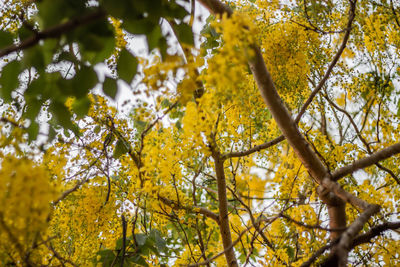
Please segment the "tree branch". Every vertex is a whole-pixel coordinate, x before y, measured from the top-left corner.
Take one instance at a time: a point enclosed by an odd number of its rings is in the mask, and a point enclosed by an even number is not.
[[[367,232],[356,237],[353,241],[349,247],[352,249],[353,248],[361,244],[365,243],[370,242],[370,240],[382,234],[384,231],[398,229],[400,228],[400,221],[398,222],[387,222],[376,226],[372,228]]]
[[[264,143],[260,145],[255,146],[245,151],[233,152],[228,153],[223,155],[221,158],[224,160],[235,157],[240,157],[247,156],[259,151],[270,147],[279,143],[285,139],[286,138],[282,135],[278,137],[270,141],[271,142]]]
[[[349,251],[353,248],[352,244],[354,243],[354,238],[372,216],[381,210],[379,205],[369,205],[365,210],[348,228],[341,236],[338,244],[334,247],[333,252],[321,265],[325,267],[332,266],[332,263],[335,263],[335,266],[343,267],[347,266],[347,260]]]
[[[0,50],[0,58],[14,52],[20,51],[33,46],[37,44],[42,40],[50,38],[56,38],[65,33],[73,30],[83,25],[88,24],[98,19],[106,17],[106,13],[103,9],[99,9],[95,11],[84,16],[72,19],[62,24],[57,25],[36,33],[32,36],[20,42],[20,44],[10,46]]]
[[[205,261],[194,264],[191,264],[187,266],[189,267],[195,267],[203,265],[206,265],[210,263],[217,258],[223,255],[229,251],[231,249],[241,240],[242,236],[250,230],[253,226],[249,226],[249,227],[241,232],[240,232],[238,237],[235,241],[231,243],[229,247],[225,248],[224,250],[220,252],[216,255],[210,258]]]
[[[238,266],[237,260],[233,249],[233,245],[232,241],[230,228],[228,214],[228,208],[227,195],[226,188],[227,188],[225,175],[224,170],[224,160],[222,160],[219,151],[212,147],[211,149],[214,162],[214,166],[216,174],[217,180],[218,197],[219,217],[219,222],[220,230],[224,248],[226,258],[228,266],[233,267]]]
[[[380,161],[388,158],[396,154],[400,153],[400,143],[395,143],[397,144],[392,145],[372,154],[366,157],[359,160],[353,162],[353,163],[341,168],[340,168],[333,172],[332,177],[333,181],[337,181],[341,178],[356,171],[357,170],[365,168],[374,164],[375,164]]]
[[[204,215],[207,217],[212,219],[218,223],[219,223],[219,215],[203,207],[199,207],[195,206],[191,207],[187,207],[180,205],[179,205],[175,202],[169,199],[162,196],[158,195],[158,197],[161,201],[162,202],[167,205],[174,208],[187,210],[190,211]]]

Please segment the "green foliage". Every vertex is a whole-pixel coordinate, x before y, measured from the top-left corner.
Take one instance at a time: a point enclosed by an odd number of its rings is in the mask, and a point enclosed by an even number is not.
[[[20,62],[16,61],[13,61],[3,67],[0,78],[0,85],[1,85],[0,89],[1,97],[7,102],[11,101],[11,95],[12,91],[16,89],[19,83],[18,76],[19,76],[21,65],[20,67]]]
[[[105,77],[105,79],[103,83],[103,92],[108,96],[115,100],[116,95],[118,90],[117,81],[114,79],[107,77]]]
[[[130,84],[134,76],[136,75],[138,63],[137,59],[127,50],[123,49],[120,54],[117,65],[117,70],[119,77],[129,84]]]
[[[182,6],[182,2],[154,0],[150,1],[115,1],[107,0],[99,1],[99,6],[89,4],[84,0],[71,1],[57,0],[42,0],[35,3],[37,11],[29,20],[24,18],[24,23],[20,23],[16,31],[21,42],[33,39],[34,44],[23,48],[23,57],[15,60],[3,67],[0,79],[0,95],[4,101],[10,102],[12,92],[17,88],[21,71],[28,70],[36,75],[29,76],[28,87],[24,94],[28,112],[23,115],[33,121],[38,113],[37,103],[43,104],[47,101],[51,102],[49,111],[58,125],[69,130],[72,125],[69,119],[71,115],[64,106],[66,100],[70,97],[76,97],[76,102],[72,107],[80,119],[87,114],[89,107],[88,93],[99,81],[94,69],[96,64],[104,62],[113,56],[117,56],[116,68],[118,77],[128,83],[132,81],[138,71],[138,59],[125,48],[118,52],[116,46],[116,31],[110,22],[109,15],[122,22],[122,29],[132,34],[145,34],[149,51],[155,49],[159,50],[164,59],[167,54],[167,42],[161,31],[159,24],[161,17],[171,21],[179,20],[176,29],[180,41],[190,44],[194,42],[191,28],[181,20],[188,15],[187,10]],[[118,89],[116,80],[108,78],[103,84],[103,92],[114,99]],[[0,28],[0,50],[13,44],[13,35]],[[66,75],[50,71],[54,64],[69,65]],[[30,128],[30,132],[37,131]],[[46,35],[40,34],[47,31]]]
[[[124,260],[124,266],[149,266],[144,257],[153,254],[158,256],[162,253],[168,252],[167,251],[166,241],[161,237],[159,230],[153,229],[147,234],[142,233],[138,234],[135,234],[135,239],[131,236],[127,237],[125,241],[125,253],[122,257],[123,238],[119,238],[116,242],[115,249],[113,250],[107,249],[99,251],[93,261],[94,266],[100,263],[104,266],[112,266],[110,265],[120,266],[123,256]]]
[[[0,49],[10,45],[13,43],[13,35],[11,33],[1,30],[0,31]]]

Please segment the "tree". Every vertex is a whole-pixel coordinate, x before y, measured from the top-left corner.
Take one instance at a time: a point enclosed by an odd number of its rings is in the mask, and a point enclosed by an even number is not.
[[[4,62],[0,78],[2,105],[0,145],[1,164],[0,177],[0,262],[4,265],[39,266],[81,266],[218,265],[330,266],[363,265],[374,266],[399,264],[398,244],[400,183],[398,170],[400,146],[399,139],[399,89],[400,5],[388,0],[286,1],[238,1],[198,0],[211,14],[202,30],[201,48],[194,47],[192,27],[195,18],[195,1],[8,1],[1,8],[0,56]],[[117,109],[112,101],[122,84],[130,87],[137,102],[125,104],[128,113]],[[135,34],[145,35],[150,56],[144,57],[130,53],[127,41]],[[111,71],[102,78],[94,68],[105,62]],[[92,89],[99,84],[104,94],[96,94]],[[171,41],[178,41],[179,50],[170,45]]]

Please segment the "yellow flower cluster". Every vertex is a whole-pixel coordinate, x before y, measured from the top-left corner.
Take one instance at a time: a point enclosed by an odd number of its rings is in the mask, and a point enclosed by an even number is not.
[[[16,257],[22,260],[31,247],[40,235],[46,230],[51,209],[50,203],[57,197],[57,190],[44,166],[35,164],[32,160],[25,158],[16,158],[12,156],[7,156],[1,161],[0,178],[0,251],[8,251]]]
[[[234,95],[245,78],[247,67],[247,62],[254,54],[252,45],[256,44],[258,33],[257,29],[249,17],[241,13],[235,13],[230,17],[224,16],[218,20],[212,22],[211,26],[215,28],[218,33],[222,33],[221,45],[218,49],[217,53],[207,62],[208,66],[203,78],[207,86],[217,89],[217,96],[225,96]]]

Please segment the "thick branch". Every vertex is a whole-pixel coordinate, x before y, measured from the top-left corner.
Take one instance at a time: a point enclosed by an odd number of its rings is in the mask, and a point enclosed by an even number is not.
[[[341,236],[339,242],[335,247],[332,254],[320,265],[323,266],[332,266],[331,263],[332,262],[338,263],[338,266],[343,267],[347,266],[347,260],[350,249],[351,251],[354,238],[362,229],[369,219],[380,210],[380,205],[369,205],[365,210],[348,228]]]
[[[217,179],[218,195],[219,217],[219,222],[221,235],[222,239],[226,258],[228,266],[233,267],[239,266],[234,252],[233,246],[230,229],[228,214],[228,208],[227,193],[226,188],[227,188],[225,175],[224,170],[224,161],[221,157],[219,152],[212,148],[213,152],[214,164]]]
[[[372,154],[366,157],[359,160],[355,161],[351,164],[341,168],[332,173],[332,179],[336,181],[343,177],[356,171],[357,170],[362,169],[377,163],[378,162],[385,159],[389,158],[394,155],[400,153],[400,143],[396,143],[396,144],[390,146]]]
[[[330,191],[335,193],[335,195],[339,197],[345,202],[347,202],[360,209],[365,211],[369,208],[370,204],[363,200],[351,194],[343,189],[338,183],[333,181],[329,178],[325,178],[322,182],[322,184],[324,188]]]
[[[188,265],[188,267],[195,267],[203,265],[206,265],[213,262],[215,259],[225,254],[226,253],[236,245],[241,239],[243,235],[249,231],[252,227],[251,225],[250,227],[249,227],[241,232],[240,232],[238,237],[230,246],[226,248],[222,251],[214,256],[202,262],[197,263]]]
[[[388,230],[392,230],[399,229],[400,227],[400,221],[398,222],[390,222],[384,223],[374,227],[367,232],[356,237],[353,241],[350,246],[351,249],[361,244],[369,242],[374,238],[380,235],[384,232]]]
[[[84,16],[72,19],[62,24],[51,27],[42,31],[36,33],[32,36],[24,40],[19,44],[10,46],[4,49],[0,50],[0,58],[14,52],[20,51],[33,46],[39,43],[39,41],[50,38],[56,38],[65,33],[74,30],[74,29],[83,25],[88,24],[98,19],[103,18],[106,16],[105,10],[99,9],[95,11]]]

